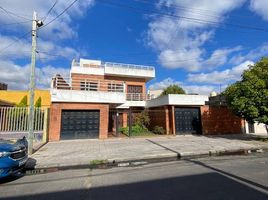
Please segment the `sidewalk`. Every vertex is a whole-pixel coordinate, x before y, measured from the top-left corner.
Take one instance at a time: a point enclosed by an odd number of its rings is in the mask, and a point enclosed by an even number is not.
[[[125,138],[117,139],[95,140],[76,140],[55,142],[51,142],[45,145],[30,157],[36,160],[36,169],[42,168],[63,167],[88,166],[93,163],[98,162],[119,163],[133,161],[140,161],[154,159],[172,159],[196,156],[206,156],[217,155],[232,152],[264,149],[268,149],[268,142],[262,142],[255,139],[251,136],[247,135],[213,136],[202,136],[187,135],[183,136],[172,136],[140,138]]]

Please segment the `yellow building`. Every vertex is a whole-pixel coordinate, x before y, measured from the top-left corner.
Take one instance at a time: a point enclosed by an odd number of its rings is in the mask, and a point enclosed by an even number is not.
[[[0,100],[12,103],[16,105],[16,104],[20,103],[20,102],[26,94],[27,96],[27,103],[29,106],[29,91],[11,90],[0,90]],[[44,107],[50,107],[51,103],[50,95],[50,91],[48,90],[35,90],[35,98],[34,103],[36,102],[39,97],[41,97],[41,106]]]

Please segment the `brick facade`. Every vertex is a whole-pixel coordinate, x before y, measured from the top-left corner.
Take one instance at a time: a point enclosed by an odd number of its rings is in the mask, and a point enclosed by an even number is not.
[[[50,116],[49,137],[49,141],[59,141],[60,139],[61,125],[61,116],[62,110],[99,110],[100,112],[100,118],[99,137],[100,139],[104,139],[108,137],[108,123],[109,109],[109,105],[107,104],[101,104],[81,103],[52,103],[50,112]]]
[[[202,131],[203,135],[207,135],[228,134],[238,134],[243,133],[244,127],[244,121],[240,118],[234,115],[227,107],[228,106],[216,106],[206,105],[201,107],[201,113]]]

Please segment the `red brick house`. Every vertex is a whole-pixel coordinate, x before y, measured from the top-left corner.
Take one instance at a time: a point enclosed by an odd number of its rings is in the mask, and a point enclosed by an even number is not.
[[[51,86],[51,108],[50,117],[49,140],[54,141],[62,139],[89,138],[98,138],[103,139],[108,137],[109,130],[114,128],[109,121],[115,114],[114,110],[120,109],[124,125],[127,120],[127,113],[126,109],[130,107],[139,108],[144,108],[147,97],[145,84],[156,76],[154,67],[148,66],[135,65],[116,63],[102,62],[98,60],[90,60],[80,59],[80,62],[73,61],[70,72],[70,77],[68,78],[57,75],[53,78]]]
[[[73,60],[69,78],[57,75],[52,79],[51,90],[51,104],[49,134],[49,141],[56,141],[62,139],[72,139],[95,138],[104,139],[108,137],[108,133],[114,132],[117,126],[114,119],[119,116],[122,127],[126,127],[129,119],[128,116],[129,110],[142,110],[146,109],[149,113],[152,125],[160,126],[164,128],[166,134],[176,135],[177,134],[220,134],[241,133],[243,130],[243,120],[234,116],[226,106],[218,105],[207,105],[208,100],[208,96],[196,95],[168,95],[153,99],[150,99],[146,92],[146,83],[155,77],[155,71],[154,67],[148,66],[103,62],[96,60],[90,60],[80,59],[79,63]]]

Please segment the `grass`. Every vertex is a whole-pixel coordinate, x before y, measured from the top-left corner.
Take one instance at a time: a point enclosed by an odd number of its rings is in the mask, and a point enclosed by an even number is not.
[[[108,160],[96,160],[98,159],[90,161],[90,165],[97,165],[104,164],[108,163]]]

